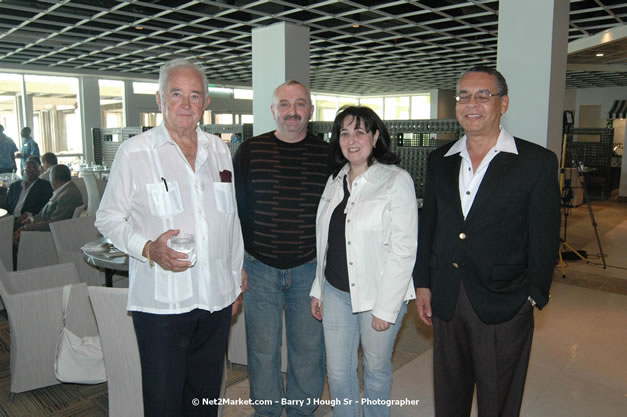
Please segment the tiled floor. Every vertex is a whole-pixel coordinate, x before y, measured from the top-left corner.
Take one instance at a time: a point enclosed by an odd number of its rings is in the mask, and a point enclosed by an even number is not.
[[[593,203],[593,214],[597,223],[602,249],[606,256],[607,269],[601,266],[600,253],[588,209],[586,205],[570,210],[566,240],[575,248],[586,250],[591,262],[567,261],[565,271],[566,278],[562,279],[560,270],[556,268],[550,305],[535,314],[536,325],[535,336],[521,415],[527,417],[624,417],[627,412],[627,205],[613,200]],[[408,314],[398,340],[394,357],[395,370],[392,394],[393,399],[409,399],[420,400],[418,405],[392,408],[392,417],[433,417],[432,356],[430,330],[417,323],[415,314]],[[248,381],[244,380],[227,388],[229,398],[248,398]],[[251,407],[226,407],[224,417],[242,417],[253,412]],[[332,416],[332,411],[327,407],[318,410],[316,416]]]

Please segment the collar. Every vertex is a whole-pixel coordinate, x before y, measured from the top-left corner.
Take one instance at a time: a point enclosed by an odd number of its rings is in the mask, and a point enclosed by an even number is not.
[[[363,178],[367,181],[375,184],[379,182],[382,178],[378,173],[382,165],[375,160],[373,164],[362,174],[357,178]],[[334,179],[334,181],[341,182],[348,173],[350,169],[350,164],[346,163],[342,168]]]
[[[67,182],[57,189],[53,191],[53,195],[51,196],[51,200],[55,198],[67,188],[72,181],[69,181]]]
[[[501,126],[499,135],[497,139],[497,142],[494,147],[497,151],[510,153],[518,155],[518,152],[514,137]],[[467,153],[467,136],[465,135],[454,143],[449,150],[444,156],[446,157],[451,156],[456,154],[460,154]]]
[[[156,149],[166,144],[176,145],[175,141],[171,138],[163,122],[157,127],[157,131],[155,137],[151,143],[152,147]],[[199,126],[197,126],[196,131],[198,143],[198,148],[207,146],[208,142]]]

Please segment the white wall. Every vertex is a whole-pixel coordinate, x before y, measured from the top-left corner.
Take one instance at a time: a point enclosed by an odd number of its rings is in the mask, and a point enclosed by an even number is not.
[[[579,106],[584,105],[601,105],[601,118],[604,120],[608,118],[608,113],[615,100],[622,100],[627,99],[627,87],[608,87],[604,88],[582,88],[576,90],[576,100],[575,117],[575,128],[579,119]]]

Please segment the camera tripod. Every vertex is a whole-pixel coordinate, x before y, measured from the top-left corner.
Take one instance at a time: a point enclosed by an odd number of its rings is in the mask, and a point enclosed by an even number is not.
[[[566,239],[568,218],[570,207],[568,202],[572,196],[572,191],[570,187],[566,188],[565,181],[565,163],[568,138],[568,134],[564,134],[562,148],[560,171],[560,193],[562,201],[562,207],[564,215],[564,233],[563,238],[559,238],[563,247],[569,249],[578,257],[588,263],[590,261],[569,244]],[[576,152],[571,147],[570,151],[572,158],[572,164],[576,168],[580,178],[584,196],[584,200],[587,206],[602,261],[603,269],[606,269],[606,265],[605,256],[603,252],[599,235],[597,225],[591,205],[582,164],[577,157]],[[562,278],[565,278],[565,265],[561,249],[559,252],[559,263],[562,274]]]

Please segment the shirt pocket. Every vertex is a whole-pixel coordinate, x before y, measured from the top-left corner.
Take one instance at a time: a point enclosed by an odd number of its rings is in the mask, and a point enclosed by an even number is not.
[[[165,271],[156,274],[155,279],[155,292],[154,297],[156,301],[168,304],[178,303],[187,300],[193,296],[193,287],[191,273],[189,267],[187,270],[176,273]]]
[[[148,198],[150,211],[153,216],[160,217],[170,217],[179,214],[183,211],[183,205],[179,187],[177,181],[168,182],[168,189],[166,190],[164,182],[160,182],[155,184],[146,184]]]
[[[233,190],[232,183],[220,182],[214,182],[214,195],[216,203],[217,209],[219,212],[228,213],[235,213],[235,196]]]

